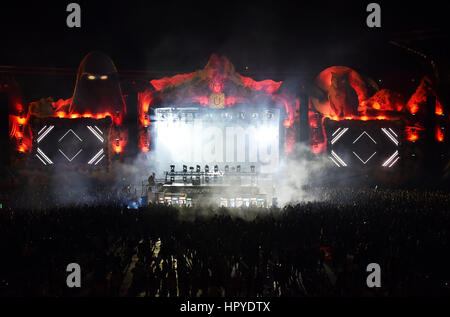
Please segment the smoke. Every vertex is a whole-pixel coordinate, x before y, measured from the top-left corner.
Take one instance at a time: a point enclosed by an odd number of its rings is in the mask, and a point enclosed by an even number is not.
[[[139,153],[136,157],[112,162],[109,171],[72,170],[56,166],[51,175],[47,173],[31,172],[25,175],[29,181],[22,192],[23,201],[20,202],[22,207],[37,209],[43,209],[55,206],[63,207],[89,205],[102,205],[114,203],[122,204],[133,198],[139,198],[142,193],[142,185],[152,173],[156,172],[157,178],[161,178],[168,169],[170,162],[163,157],[158,157],[156,152]],[[324,199],[311,189],[315,186],[321,184],[326,177],[326,172],[329,162],[323,157],[316,157],[307,145],[296,143],[291,153],[280,160],[280,166],[278,172],[273,175],[273,182],[269,186],[259,183],[261,193],[267,193],[269,197],[276,196],[279,207]],[[212,195],[203,197],[195,203],[193,208],[180,208],[178,214],[181,220],[192,220],[202,217],[224,216],[239,217],[245,220],[251,220],[258,216],[276,213],[280,209],[274,208],[219,208],[217,196]],[[240,187],[236,183],[232,183],[221,192],[225,197],[236,195]],[[129,191],[124,194],[125,188]]]
[[[324,156],[315,156],[307,145],[300,143],[296,143],[291,153],[281,160],[279,171],[276,175],[275,189],[278,200],[279,206],[283,207],[290,204],[312,201],[320,199],[310,188],[322,184],[324,179],[329,162]]]

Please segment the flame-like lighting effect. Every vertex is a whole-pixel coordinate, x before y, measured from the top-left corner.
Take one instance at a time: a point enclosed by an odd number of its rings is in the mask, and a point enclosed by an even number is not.
[[[17,102],[14,106],[14,113],[16,114],[9,115],[9,138],[15,142],[16,148],[18,152],[22,153],[26,153],[30,151],[32,146],[32,141],[33,139],[31,129],[29,125],[29,117],[28,113],[25,117],[25,109],[22,103]]]
[[[109,139],[114,153],[119,154],[123,152],[125,147],[127,143],[127,129],[117,130],[113,128],[110,130]]]
[[[439,116],[443,115],[444,114],[442,104],[438,101],[440,100],[436,100],[435,114]]]
[[[435,136],[437,141],[439,142],[443,142],[444,140],[444,132],[439,125],[436,127],[436,131]]]
[[[425,129],[418,123],[416,123],[416,124],[412,126],[408,126],[405,128],[405,132],[406,138],[408,141],[413,142],[417,141],[419,138],[419,134]]]

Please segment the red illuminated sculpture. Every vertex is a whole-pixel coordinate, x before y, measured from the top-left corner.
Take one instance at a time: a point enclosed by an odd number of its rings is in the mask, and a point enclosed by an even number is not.
[[[217,109],[235,106],[244,103],[256,107],[260,105],[270,104],[283,110],[285,114],[283,124],[286,130],[285,151],[290,152],[295,141],[295,132],[294,123],[298,123],[299,100],[294,95],[283,90],[281,81],[277,82],[269,79],[257,81],[249,77],[243,76],[236,72],[234,67],[226,57],[222,56],[212,55],[204,68],[195,72],[187,74],[181,74],[166,78],[150,80],[151,87],[140,93],[138,97],[138,103],[140,134],[139,146],[142,152],[148,152],[150,148],[150,142],[148,130],[150,125],[149,114],[149,108],[167,105],[183,106],[188,105],[197,105]]]

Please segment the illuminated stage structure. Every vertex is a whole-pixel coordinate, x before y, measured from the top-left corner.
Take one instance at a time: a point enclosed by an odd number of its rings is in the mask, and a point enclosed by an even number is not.
[[[76,84],[72,98],[55,101],[51,98],[43,99],[36,102],[31,102],[21,114],[10,117],[10,133],[16,136],[21,133],[22,138],[18,144],[18,151],[22,153],[28,153],[29,167],[47,169],[55,166],[62,165],[66,168],[87,170],[100,169],[108,170],[111,159],[117,157],[122,153],[127,142],[127,127],[123,124],[126,116],[126,107],[119,82],[117,70],[110,58],[100,52],[91,52],[83,59],[78,70]],[[30,129],[28,135],[25,139],[24,128]]]
[[[217,205],[225,207],[266,207],[275,203],[275,197],[270,200],[271,195],[261,192],[261,184],[260,179],[265,177],[256,172],[255,166],[251,165],[248,171],[243,171],[241,165],[233,166],[225,165],[222,171],[217,164],[212,167],[206,165],[202,168],[200,165],[192,166],[183,165],[183,171],[175,171],[175,165],[170,165],[170,171],[165,171],[165,178],[156,182],[149,192],[148,184],[143,185],[143,197],[147,196],[148,201],[161,204],[185,206],[191,206],[200,202],[203,203]]]
[[[158,157],[162,157],[167,162],[190,165],[219,165],[222,170],[225,165],[240,165],[243,169],[247,169],[251,166],[256,166],[257,172],[263,174],[275,173],[278,168],[280,150],[283,146],[282,138],[283,130],[280,124],[280,110],[275,108],[257,109],[244,106],[225,109],[217,109],[186,107],[182,108],[159,108],[155,110],[155,120],[153,125],[154,149]]]
[[[281,82],[270,80],[256,81],[235,72],[234,66],[224,57],[212,55],[205,68],[193,73],[174,76],[150,81],[152,86],[138,95],[139,116],[140,152],[150,152],[157,177],[163,177],[167,166],[171,164],[178,168],[200,166],[214,167],[217,172],[196,170],[194,183],[186,184],[186,179],[190,179],[191,174],[182,176],[180,185],[175,181],[164,181],[164,186],[160,188],[165,193],[159,193],[155,201],[181,199],[180,192],[199,197],[208,193],[209,199],[223,205],[247,204],[247,200],[262,205],[267,205],[273,199],[273,175],[278,171],[280,159],[290,152],[296,140],[296,130],[299,124],[298,117],[299,101],[297,97],[284,89]],[[244,173],[250,173],[259,180],[257,184],[245,183],[248,177]],[[229,182],[235,175],[240,182]],[[235,174],[232,178],[232,173],[240,173],[239,177]],[[200,183],[196,184],[197,176]]]
[[[433,87],[432,81],[427,77],[423,78],[413,95],[406,101],[401,94],[385,89],[379,89],[373,82],[370,91],[366,82],[358,73],[348,67],[334,66],[323,71],[315,78],[315,92],[309,96],[309,125],[311,150],[318,155],[326,155],[334,167],[343,173],[359,174],[370,179],[387,183],[406,183],[413,180],[420,181],[422,176],[433,168],[436,175],[442,170],[444,162],[448,160],[448,148],[445,134],[449,127],[448,115],[444,111],[442,103]]]
[[[327,120],[325,123],[325,129],[327,134],[330,138],[328,144],[328,151],[330,160],[338,167],[364,168],[369,167],[375,168],[379,167],[388,168],[392,168],[400,158],[399,154],[402,150],[400,140],[403,139],[402,131],[397,122],[361,121],[335,121]]]
[[[67,118],[50,118],[40,119],[32,118],[31,126],[33,127],[33,144],[32,157],[36,158],[33,165],[43,166],[62,165],[66,167],[75,167],[80,168],[89,167],[103,167],[108,166],[109,154],[109,146],[108,133],[111,123],[109,118],[102,119],[80,118],[76,120]]]
[[[8,118],[8,128],[10,144],[10,148],[15,149],[17,153],[21,156],[31,151],[33,138],[29,121],[30,117],[28,110],[28,106],[22,97],[18,84],[12,76],[6,76],[6,78],[0,78],[0,94],[6,96],[5,103],[0,106],[7,108]]]
[[[295,94],[289,91],[282,85],[282,81],[275,81],[268,79],[257,81],[241,75],[235,71],[234,67],[226,57],[219,57],[213,54],[204,68],[192,73],[176,75],[172,77],[150,80],[151,86],[138,94],[138,115],[139,145],[140,151],[145,153],[154,149],[153,132],[152,122],[157,108],[199,108],[210,109],[212,113],[225,113],[231,109],[240,109],[239,112],[244,112],[247,120],[254,113],[259,114],[258,121],[262,118],[259,112],[266,109],[279,109],[279,118],[282,131],[280,135],[283,144],[280,153],[289,153],[294,145],[299,122],[298,118],[299,106],[299,100]],[[233,118],[222,118],[232,122],[240,119],[236,114]]]
[[[156,108],[153,123],[153,134],[155,138],[154,151],[165,160],[184,168],[182,172],[175,172],[175,165],[171,165],[171,171],[165,173],[164,185],[153,200],[157,202],[185,203],[191,200],[213,201],[224,206],[232,206],[249,205],[266,206],[272,198],[273,175],[278,171],[280,150],[283,146],[281,134],[285,131],[280,123],[280,112],[278,108],[256,109],[244,106],[225,109],[214,109],[189,107],[175,108]],[[201,166],[205,166],[202,172]]]
[[[290,157],[295,143],[304,142],[317,157],[325,157],[329,164],[330,176],[349,172],[369,176],[377,181],[405,183],[426,173],[432,165],[438,173],[448,161],[448,114],[435,89],[433,80],[424,76],[413,95],[408,98],[392,90],[379,88],[376,83],[343,66],[334,66],[324,70],[309,84],[307,78],[301,78],[295,92],[286,88],[282,81],[267,79],[258,81],[238,73],[227,58],[212,55],[204,68],[194,72],[142,82],[133,92],[137,94],[136,105],[130,104],[137,113],[137,121],[127,120],[127,108],[119,81],[119,75],[112,61],[103,54],[95,52],[87,55],[80,64],[75,88],[72,98],[55,101],[49,98],[27,104],[21,98],[16,85],[9,84],[9,137],[16,154],[33,162],[30,166],[46,169],[61,164],[65,167],[88,169],[109,168],[111,161],[134,152],[127,148],[129,129],[137,129],[137,146],[140,153],[147,153],[149,170],[143,174],[143,178],[155,171],[167,192],[197,187],[206,193],[209,186],[229,205],[235,205],[239,195],[226,180],[239,167],[241,173],[256,173],[259,192],[250,191],[249,199],[262,199],[267,205],[274,198],[273,177],[278,171],[280,162]],[[178,170],[183,166],[216,167],[221,176],[200,174],[201,184],[187,184],[182,180],[182,187],[164,179],[168,165],[175,165]],[[202,181],[211,178],[223,183]],[[239,185],[241,194],[248,190]]]

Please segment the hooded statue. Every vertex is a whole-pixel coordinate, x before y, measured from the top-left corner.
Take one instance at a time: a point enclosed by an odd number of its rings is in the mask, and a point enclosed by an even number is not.
[[[98,114],[108,112],[112,115],[116,116],[118,111],[121,118],[126,114],[126,107],[123,99],[119,81],[119,76],[116,67],[110,58],[106,55],[100,52],[90,52],[82,61],[78,70],[76,84],[72,101],[69,110],[69,114],[86,114],[84,113]]]

